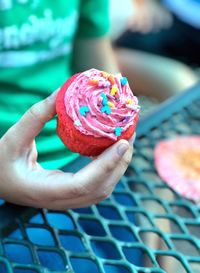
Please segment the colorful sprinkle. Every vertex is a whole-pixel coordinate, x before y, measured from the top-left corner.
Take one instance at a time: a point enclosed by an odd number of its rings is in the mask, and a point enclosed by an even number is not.
[[[122,86],[126,85],[128,81],[126,77],[124,77],[120,79],[121,84]]]
[[[113,103],[109,101],[108,100],[107,104],[109,107],[114,108],[115,107],[114,103]]]
[[[80,107],[79,111],[82,116],[86,116],[86,114],[90,111],[88,107],[86,106],[80,106]]]
[[[115,97],[110,95],[111,94],[107,94],[107,97],[110,99],[115,99]]]
[[[109,74],[107,72],[103,71],[102,72],[102,76],[107,79],[109,76]]]
[[[108,106],[106,105],[102,107],[101,110],[102,113],[111,114],[111,108]]]
[[[105,81],[104,83],[104,87],[109,87],[111,85],[109,81]]]
[[[124,122],[122,123],[128,122],[131,117],[130,116],[126,116],[123,120],[122,122]]]
[[[81,126],[82,126],[81,121],[80,120],[76,120],[75,122],[74,120],[74,125],[78,127]]]
[[[110,82],[108,81],[102,80],[104,81],[99,81],[98,86],[101,87],[109,87],[110,86]]]
[[[106,98],[106,94],[105,93],[101,93],[100,95],[102,98]]]
[[[98,85],[99,81],[96,79],[89,79],[88,83],[91,85],[95,86]]]
[[[115,79],[113,75],[111,75],[108,77],[108,81],[109,80],[111,84],[115,84]]]
[[[122,128],[120,127],[116,127],[115,130],[115,134],[117,137],[121,136],[122,130]]]
[[[138,110],[138,106],[136,105],[128,105],[130,104],[126,105],[126,107],[132,110],[137,111]]]
[[[108,102],[106,94],[102,93],[101,94],[100,96],[104,99],[102,99],[102,103],[105,107],[106,106]]]
[[[112,86],[111,90],[110,95],[115,96],[115,95],[118,91],[118,88],[116,84]]]
[[[128,99],[127,102],[127,104],[133,104],[133,100],[132,99]]]

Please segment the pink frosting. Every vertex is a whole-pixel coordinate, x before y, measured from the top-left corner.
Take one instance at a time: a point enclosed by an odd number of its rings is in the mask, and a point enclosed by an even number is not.
[[[104,76],[104,78],[101,70],[91,69],[78,75],[68,88],[68,89],[65,95],[65,105],[67,114],[73,121],[77,129],[82,133],[86,135],[91,135],[97,137],[107,137],[111,139],[116,140],[119,135],[116,132],[116,130],[125,131],[134,123],[134,119],[136,114],[139,110],[138,100],[133,94],[129,86],[128,81],[125,85],[121,84],[121,80],[124,79],[120,74],[113,76],[118,89],[115,95],[111,96],[111,91],[113,84],[109,79]],[[105,105],[110,111],[110,113],[105,113],[102,109]],[[107,105],[103,99],[106,95],[107,100],[112,106]],[[80,109],[85,107],[88,109],[85,114]],[[92,84],[90,80],[97,80],[98,84]]]

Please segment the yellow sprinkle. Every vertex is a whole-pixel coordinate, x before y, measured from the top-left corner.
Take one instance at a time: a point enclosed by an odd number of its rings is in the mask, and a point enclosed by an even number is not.
[[[112,108],[116,107],[115,106],[114,103],[113,103],[109,101],[108,101],[107,105],[111,107]]]
[[[112,95],[113,96],[117,93],[118,89],[117,85],[113,85],[111,89],[110,95]]]
[[[133,104],[133,100],[132,99],[128,99],[127,102],[127,104]]]

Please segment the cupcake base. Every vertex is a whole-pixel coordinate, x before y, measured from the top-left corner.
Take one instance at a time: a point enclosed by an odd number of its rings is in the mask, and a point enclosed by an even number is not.
[[[133,134],[135,130],[138,119],[138,113],[135,114],[135,118],[133,124],[126,131],[122,133],[120,137],[118,137],[116,141],[108,138],[102,137],[96,137],[88,135],[83,134],[78,130],[76,128],[72,120],[66,113],[64,102],[65,100],[65,94],[69,86],[75,79],[79,74],[76,74],[69,79],[69,80],[65,82],[58,94],[56,104],[56,110],[58,115],[57,128],[57,133],[65,145],[72,151],[76,153],[79,153],[85,156],[97,156],[103,152],[107,148],[113,144],[120,139],[124,139],[128,140]]]

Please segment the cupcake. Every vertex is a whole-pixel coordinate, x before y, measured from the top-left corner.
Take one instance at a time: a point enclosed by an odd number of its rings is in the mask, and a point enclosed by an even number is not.
[[[164,182],[176,192],[184,197],[194,201],[196,204],[200,205],[200,137],[196,135],[185,136],[177,137],[173,139],[165,140],[160,141],[156,146],[154,153],[155,162],[155,166],[159,175]]]
[[[57,133],[65,145],[72,151],[87,156],[97,156],[110,146],[120,139],[129,139],[134,133],[138,119],[138,113],[140,108],[136,96],[134,96],[130,88],[126,77],[122,77],[121,74],[113,75],[106,72],[95,69],[90,69],[90,70],[77,74],[68,79],[61,88],[57,96],[56,105],[57,117]]]

